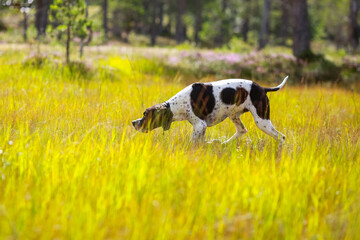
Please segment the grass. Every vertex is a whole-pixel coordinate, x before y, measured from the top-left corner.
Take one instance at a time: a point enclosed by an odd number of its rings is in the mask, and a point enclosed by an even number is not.
[[[272,120],[276,128],[287,136],[287,143],[281,149],[273,139],[257,129],[250,114],[244,114],[243,121],[249,132],[239,142],[227,145],[209,144],[198,147],[188,146],[192,128],[188,122],[176,122],[165,134],[159,129],[147,134],[136,132],[131,126],[131,120],[138,118],[145,108],[168,99],[186,85],[179,74],[176,78],[165,78],[160,68],[150,60],[109,57],[94,61],[90,73],[84,74],[63,65],[48,63],[35,67],[22,64],[23,54],[5,50],[0,58],[0,239],[239,239],[360,239],[360,233],[360,156],[360,95],[346,90],[315,87],[287,87],[276,93],[269,93]],[[224,123],[208,129],[207,139],[224,139],[231,136],[236,129],[227,119]]]

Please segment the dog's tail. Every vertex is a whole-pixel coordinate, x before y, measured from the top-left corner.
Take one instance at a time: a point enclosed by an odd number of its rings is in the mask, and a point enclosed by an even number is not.
[[[285,84],[288,78],[288,76],[286,76],[281,84],[276,87],[270,88],[264,88],[264,89],[266,93],[268,92],[277,91],[282,88]]]

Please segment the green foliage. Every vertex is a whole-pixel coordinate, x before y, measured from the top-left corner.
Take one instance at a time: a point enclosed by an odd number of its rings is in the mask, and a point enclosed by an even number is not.
[[[351,89],[355,90],[360,89],[360,80],[359,82],[360,76],[360,58],[357,56],[345,56],[343,59],[343,63],[341,69],[341,78],[344,84],[351,87]]]
[[[91,27],[92,22],[87,19],[85,15],[85,0],[54,0],[52,5],[50,7],[50,14],[49,19],[52,25],[49,25],[48,31],[53,37],[56,33],[57,36],[61,36],[66,33],[66,41],[68,45],[70,41],[76,37],[83,41],[88,35]]]
[[[263,4],[263,0],[202,0],[201,9],[199,7],[198,0],[194,1],[187,1],[185,12],[183,16],[184,23],[186,27],[187,41],[192,42],[194,38],[194,30],[195,20],[198,15],[202,15],[202,29],[200,33],[200,47],[220,47],[232,44],[232,39],[241,37],[244,21],[248,22],[248,41],[252,47],[257,43]],[[52,36],[56,36],[59,40],[64,41],[64,35],[70,22],[71,26],[71,39],[79,41],[86,38],[91,26],[94,33],[93,44],[101,43],[101,34],[96,34],[102,31],[103,12],[102,7],[103,0],[89,0],[89,18],[93,23],[84,18],[84,0],[55,0],[49,10],[49,22],[48,29]],[[335,43],[337,47],[346,48],[349,40],[348,22],[349,12],[349,0],[308,0],[308,11],[310,20],[311,34],[314,40],[325,40],[323,44]],[[148,38],[151,31],[151,14],[153,7],[153,1],[147,0],[123,0],[119,1],[109,0],[108,18],[111,31],[110,37],[132,43],[129,38],[141,34],[144,38]],[[29,32],[33,26],[37,16],[35,6],[36,1],[28,0],[4,0],[0,6],[0,31],[6,31],[0,35],[0,41],[9,42],[21,42],[23,12],[29,11]],[[289,46],[291,45],[291,27],[288,21],[283,23],[283,3],[290,1],[275,0],[271,2],[270,33],[269,45],[274,46],[285,43]],[[160,24],[160,12],[162,12],[162,24],[157,35],[174,39],[177,12],[179,1],[158,0],[156,24]],[[282,39],[281,30],[283,26],[288,26],[286,39]],[[133,41],[137,45],[148,45],[148,41],[141,39],[141,41]],[[221,9],[224,2],[228,5],[225,10]],[[29,33],[30,39],[36,38],[35,34]],[[71,7],[67,7],[68,2]],[[288,14],[292,14],[289,9]]]
[[[91,28],[91,23],[88,19],[82,18],[77,21],[77,24],[75,24],[74,31],[75,36],[76,36],[83,40],[87,37],[89,33],[88,29]]]
[[[347,37],[347,30],[346,30],[348,23],[347,19],[349,14],[349,1],[337,0],[324,0],[320,1],[316,0],[308,0],[308,4],[311,32],[313,39],[317,40],[320,39],[330,39],[340,44],[345,44],[345,40]]]
[[[49,19],[52,24],[49,28],[50,33],[54,33],[54,31],[59,31],[56,33],[65,33],[69,25],[74,36],[79,37],[82,39],[86,38],[88,32],[86,29],[91,26],[91,22],[85,18],[85,4],[84,0],[54,0],[53,4],[50,7],[50,14]],[[53,26],[57,26],[54,28]]]
[[[233,52],[241,54],[246,54],[252,52],[254,48],[255,47],[249,44],[250,43],[245,42],[241,39],[237,37],[233,37],[229,42],[227,46],[228,47],[224,47],[223,50],[227,50],[228,49]]]
[[[212,47],[216,46],[217,42],[221,37],[223,43],[227,43],[230,39],[233,32],[233,26],[234,28],[233,22],[229,20],[232,18],[230,9],[226,9],[223,13],[221,6],[221,0],[216,0],[212,1],[208,1],[205,5],[204,12],[203,10],[204,16],[204,21],[201,32],[199,33],[200,39],[203,45],[207,47]]]

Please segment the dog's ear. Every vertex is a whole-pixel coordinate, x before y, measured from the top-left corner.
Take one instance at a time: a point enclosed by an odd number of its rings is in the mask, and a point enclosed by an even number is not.
[[[173,113],[169,110],[171,109],[167,110],[167,111],[164,116],[162,123],[163,130],[165,131],[169,130],[172,122],[173,117]]]
[[[169,130],[173,119],[173,114],[170,109],[170,105],[168,103],[164,103],[163,105],[162,103],[162,110],[164,110],[165,111],[163,115],[162,122],[162,126],[164,131],[165,131]]]

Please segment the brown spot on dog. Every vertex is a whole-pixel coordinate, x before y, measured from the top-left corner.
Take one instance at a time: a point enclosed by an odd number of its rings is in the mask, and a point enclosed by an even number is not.
[[[213,86],[210,84],[194,83],[192,86],[192,90],[190,96],[191,106],[193,111],[196,116],[203,120],[207,117],[206,116],[212,112],[214,108],[215,104],[215,98],[213,94]]]
[[[235,101],[238,106],[245,102],[246,99],[248,95],[248,93],[245,89],[240,87],[241,88],[237,87],[239,88],[236,88]]]
[[[248,95],[248,92],[243,88],[240,87],[236,88],[236,90],[233,88],[225,88],[221,91],[220,95],[220,99],[221,99],[223,103],[230,105],[235,104],[238,106],[242,104],[246,99]]]
[[[236,92],[234,88],[225,88],[221,91],[220,96],[221,101],[225,104],[234,104],[235,100],[235,94]]]
[[[269,100],[264,89],[256,83],[252,83],[252,84],[250,92],[250,98],[252,102],[256,109],[256,111],[259,117],[263,119],[270,119],[270,111]]]

